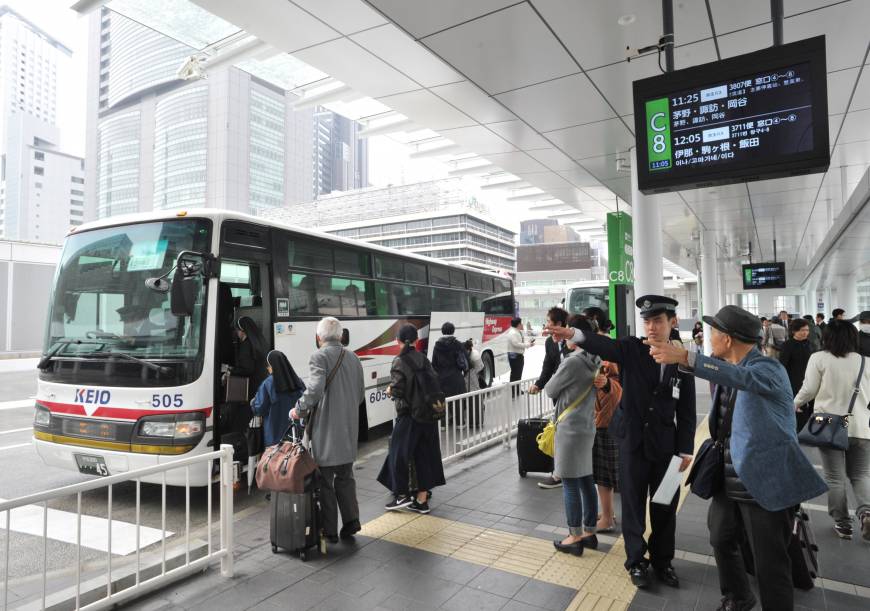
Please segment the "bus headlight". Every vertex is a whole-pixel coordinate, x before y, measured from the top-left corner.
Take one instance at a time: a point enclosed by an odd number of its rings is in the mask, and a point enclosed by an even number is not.
[[[161,415],[141,417],[137,436],[146,437],[179,440],[188,440],[200,437],[205,429],[205,422],[203,414],[199,412],[170,415]]]
[[[37,405],[35,410],[34,423],[35,426],[48,428],[51,424],[51,415],[50,411],[46,408],[42,406]]]

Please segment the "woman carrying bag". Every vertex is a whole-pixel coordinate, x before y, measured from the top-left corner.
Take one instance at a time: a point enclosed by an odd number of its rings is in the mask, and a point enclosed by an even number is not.
[[[599,543],[596,536],[598,505],[593,475],[593,446],[595,438],[595,411],[596,395],[593,383],[602,361],[596,356],[590,355],[569,341],[565,347],[572,352],[563,359],[556,372],[543,389],[555,402],[556,407],[554,416],[555,430],[554,474],[563,481],[563,495],[569,531],[569,535],[561,541],[554,541],[555,548],[560,552],[582,555],[584,548],[596,549]],[[587,334],[592,334],[592,327],[583,315],[575,315],[568,321],[568,326],[579,329]]]
[[[799,434],[800,442],[818,446],[821,454],[825,481],[828,485],[828,510],[835,522],[834,529],[842,539],[851,539],[853,532],[852,520],[849,513],[846,489],[846,478],[850,481],[858,504],[857,513],[863,539],[870,542],[870,408],[870,360],[858,353],[858,334],[854,326],[847,321],[833,320],[826,327],[821,351],[810,356],[803,384],[794,399],[795,409],[815,399],[814,413]],[[848,439],[837,439],[837,428],[845,418],[848,422]],[[830,419],[836,421],[833,426],[821,426]],[[834,445],[842,445],[846,449],[837,449]]]
[[[251,404],[254,415],[263,419],[263,442],[266,447],[279,443],[289,426],[289,412],[300,398],[305,390],[305,385],[295,372],[284,353],[277,350],[271,350],[267,356],[267,370],[270,375],[261,384]]]

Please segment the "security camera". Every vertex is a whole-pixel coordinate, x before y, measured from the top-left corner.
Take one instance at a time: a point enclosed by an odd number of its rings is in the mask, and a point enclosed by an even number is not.
[[[187,57],[179,68],[176,73],[177,78],[184,80],[196,80],[205,78],[206,76],[202,61],[200,57],[196,55],[192,55]]]

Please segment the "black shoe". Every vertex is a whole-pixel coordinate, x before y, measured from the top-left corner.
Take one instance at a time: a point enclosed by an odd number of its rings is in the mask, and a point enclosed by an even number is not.
[[[655,569],[656,576],[660,581],[669,586],[675,588],[679,588],[679,580],[673,567],[670,564],[664,567]]]
[[[635,564],[629,568],[629,572],[631,581],[634,586],[641,589],[649,587],[650,583],[647,567],[643,564]]]
[[[361,526],[358,520],[356,520],[344,525],[341,529],[339,535],[341,539],[345,540],[353,538],[356,533],[360,532]]]
[[[419,503],[415,498],[407,507],[408,510],[418,513],[422,514],[426,514],[430,513],[428,502]]]
[[[581,542],[585,548],[591,549],[593,550],[597,550],[599,543],[597,537],[594,533],[593,535],[581,539]]]
[[[584,551],[584,546],[582,540],[571,544],[564,544],[558,540],[553,541],[555,549],[559,551],[564,553],[568,553],[572,554],[576,556],[582,556]]]
[[[409,497],[403,496],[395,498],[384,506],[387,511],[399,510],[411,505],[414,500]]]
[[[851,540],[853,535],[853,529],[851,521],[843,521],[841,522],[835,522],[834,529],[837,535],[842,539]]]
[[[328,543],[333,544],[337,544],[339,541],[339,536],[335,535],[324,534],[324,538]]]

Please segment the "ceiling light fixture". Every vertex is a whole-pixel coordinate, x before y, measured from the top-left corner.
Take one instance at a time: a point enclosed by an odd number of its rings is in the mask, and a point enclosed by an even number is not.
[[[633,24],[636,20],[636,14],[627,14],[622,16],[617,19],[617,23],[621,26],[627,26]]]

